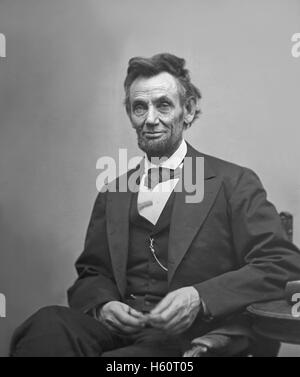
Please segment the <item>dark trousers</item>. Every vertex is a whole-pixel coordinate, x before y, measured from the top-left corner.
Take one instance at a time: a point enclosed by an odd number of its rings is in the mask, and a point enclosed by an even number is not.
[[[51,306],[40,310],[30,318],[15,331],[11,344],[11,348],[10,355],[16,357],[131,357],[175,357],[182,356],[184,350],[184,346],[179,337],[171,336],[166,334],[159,330],[148,328],[141,330],[138,334],[132,335],[121,335],[111,332],[101,323],[90,316],[70,308],[57,306]]]

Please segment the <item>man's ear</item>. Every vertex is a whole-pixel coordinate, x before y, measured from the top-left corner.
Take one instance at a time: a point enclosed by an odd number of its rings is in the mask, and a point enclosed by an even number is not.
[[[185,101],[184,108],[184,122],[187,128],[190,126],[195,117],[197,107],[197,103],[195,98],[194,97],[190,97]]]

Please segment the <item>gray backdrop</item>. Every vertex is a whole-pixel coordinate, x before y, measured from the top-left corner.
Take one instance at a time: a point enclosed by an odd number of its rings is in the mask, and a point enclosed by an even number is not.
[[[103,155],[117,156],[118,147],[129,147],[131,155],[136,155],[135,136],[122,106],[123,96],[122,86],[128,59],[136,55],[148,56],[158,52],[170,52],[186,58],[195,83],[203,92],[202,110],[203,115],[186,135],[187,140],[203,151],[250,167],[259,174],[272,200],[279,210],[288,210],[295,215],[295,243],[300,243],[300,217],[299,124],[300,60],[291,56],[291,36],[299,30],[300,0],[194,0],[176,1],[146,0],[0,0],[0,31],[7,36],[7,59],[0,59],[0,240],[1,244],[0,291],[7,296],[7,318],[0,320],[0,354],[5,355],[12,330],[29,315],[45,304],[66,304],[66,290],[75,278],[73,263],[81,251],[88,221],[96,192],[96,160]],[[281,354],[300,354],[299,348],[285,346]]]

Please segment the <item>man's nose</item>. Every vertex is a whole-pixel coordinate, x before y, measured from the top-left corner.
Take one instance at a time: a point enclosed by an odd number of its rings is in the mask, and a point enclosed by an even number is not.
[[[155,108],[151,106],[152,107],[149,107],[146,120],[146,125],[151,126],[158,125],[159,123],[159,118],[158,113]]]

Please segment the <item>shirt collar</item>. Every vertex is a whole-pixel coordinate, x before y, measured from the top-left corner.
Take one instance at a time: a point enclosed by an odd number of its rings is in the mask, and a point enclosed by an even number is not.
[[[182,165],[183,160],[185,157],[187,153],[187,145],[185,140],[183,139],[180,145],[170,158],[162,162],[159,166],[174,170]],[[151,168],[157,168],[157,165],[154,164],[149,161],[146,154],[145,155],[144,159],[145,163],[145,167],[144,171],[146,172]]]

